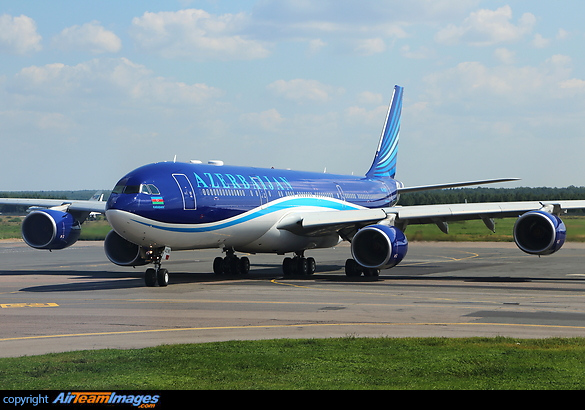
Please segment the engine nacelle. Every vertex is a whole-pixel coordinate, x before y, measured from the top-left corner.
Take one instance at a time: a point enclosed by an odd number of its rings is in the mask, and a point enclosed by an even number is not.
[[[526,213],[519,217],[514,226],[513,232],[515,241],[518,247],[523,251],[530,254],[541,255],[549,255],[559,250],[565,242],[566,234],[566,229],[562,220],[557,216],[544,211],[532,211]]]
[[[394,267],[403,259],[407,252],[408,248],[408,242],[403,232],[394,226],[378,225],[372,225],[363,228],[358,231],[352,240],[351,249],[353,257],[357,263],[367,268],[384,269],[388,269]]]
[[[104,242],[104,248],[107,258],[113,263],[120,266],[142,266],[151,262],[147,260],[144,257],[140,246],[128,241],[112,230],[107,235]]]
[[[23,240],[30,246],[37,249],[45,249],[52,250],[63,249],[72,245],[78,240],[81,232],[81,225],[70,213],[52,209],[44,209],[31,212],[23,221],[21,228]]]

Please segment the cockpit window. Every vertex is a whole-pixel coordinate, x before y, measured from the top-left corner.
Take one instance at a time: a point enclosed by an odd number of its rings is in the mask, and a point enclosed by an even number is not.
[[[141,193],[149,195],[160,195],[160,193],[158,189],[155,185],[151,184],[141,184],[140,187],[140,193]]]
[[[112,193],[117,194],[137,194],[139,193],[149,195],[160,195],[160,192],[156,186],[152,184],[128,185],[128,178],[124,178],[117,183],[112,192]]]
[[[112,191],[112,193],[116,194],[120,194],[124,192],[124,188],[125,188],[127,181],[128,183],[128,178],[124,178],[118,182]]]
[[[140,192],[140,185],[127,185],[124,189],[123,193],[126,194],[136,194]]]
[[[160,195],[160,192],[156,186],[152,184],[148,184],[148,188],[150,189],[150,193],[153,195]]]

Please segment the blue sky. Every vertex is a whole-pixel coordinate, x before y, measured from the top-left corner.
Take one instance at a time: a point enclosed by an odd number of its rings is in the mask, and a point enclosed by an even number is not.
[[[537,0],[499,1],[461,0],[340,0],[136,1],[1,1],[0,6],[0,138],[2,149],[0,190],[109,189],[126,172],[148,162],[222,159],[226,164],[284,168],[363,175],[371,163],[395,83],[406,87],[397,176],[406,186],[499,177],[520,177],[522,182],[501,186],[585,186],[585,55],[582,50],[585,33],[581,22],[585,9],[583,1],[554,2]]]

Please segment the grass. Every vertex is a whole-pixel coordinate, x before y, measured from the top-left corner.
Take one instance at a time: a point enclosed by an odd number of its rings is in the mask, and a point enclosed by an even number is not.
[[[466,241],[513,242],[512,230],[515,222],[515,218],[496,219],[496,234],[486,228],[482,221],[476,220],[449,223],[449,234],[443,234],[434,224],[426,225],[414,225],[408,226],[405,233],[409,241]],[[567,242],[585,242],[585,216],[563,216],[563,220],[567,229]],[[103,240],[111,228],[105,219],[99,219],[94,221],[86,221],[82,226],[81,240]],[[23,217],[0,216],[0,239],[13,239],[21,237],[20,228]]]
[[[471,242],[475,241],[500,242],[513,242],[513,227],[516,219],[512,218],[496,219],[496,232],[489,231],[481,220],[473,220],[449,223],[449,234],[442,233],[436,225],[411,225],[407,227],[405,233],[409,241],[459,241]],[[562,218],[567,230],[567,241],[572,242],[585,242],[585,217],[581,216],[564,216]]]
[[[72,389],[95,390],[125,389],[154,390],[234,389],[297,389],[301,390],[362,389],[564,389],[585,389],[585,339],[535,339],[483,338],[456,339],[446,338],[366,338],[346,337],[333,339],[288,339],[257,341],[238,341],[166,346],[133,350],[110,350],[82,351],[17,358],[0,358],[0,385],[5,389],[33,390],[44,389]]]

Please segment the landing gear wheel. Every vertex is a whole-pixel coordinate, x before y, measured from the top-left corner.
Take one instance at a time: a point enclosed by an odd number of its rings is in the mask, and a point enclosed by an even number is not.
[[[313,257],[309,257],[308,259],[307,257],[307,262],[308,268],[307,273],[308,275],[312,275],[315,273],[316,269],[316,262],[314,258]]]
[[[244,275],[249,273],[250,269],[250,262],[249,258],[245,257],[240,258],[235,255],[233,250],[227,250],[227,254],[224,258],[220,257],[215,257],[213,264],[213,270],[214,274],[219,275],[225,274],[228,275]]]
[[[316,264],[315,259],[311,257],[307,258],[298,255],[293,258],[288,257],[284,258],[282,266],[284,276],[291,276],[295,275],[304,276],[313,275],[316,270]]]
[[[305,258],[298,258],[297,263],[297,270],[298,274],[305,276],[308,274],[308,266],[307,259]]]
[[[223,258],[219,257],[217,257],[214,259],[213,266],[213,270],[215,274],[219,275],[223,274]]]
[[[145,273],[145,283],[147,287],[155,287],[157,284],[161,287],[166,287],[169,282],[169,273],[167,269],[161,269],[161,262],[165,257],[168,258],[171,250],[168,246],[163,248],[149,248],[146,252],[146,260],[151,262],[154,264],[154,268],[148,268]]]
[[[159,269],[156,276],[157,276],[157,280],[158,284],[160,287],[164,287],[168,286],[169,281],[169,277],[168,270],[166,269]]]
[[[151,268],[150,268],[146,270],[145,275],[145,283],[147,287],[152,287],[156,286],[157,280],[157,275],[155,269]]]
[[[293,263],[293,259],[289,257],[285,257],[282,265],[284,276],[291,276],[294,274]]]
[[[345,265],[345,270],[346,276],[351,277],[360,277],[363,271],[363,267],[357,263],[354,259],[347,259]]]
[[[250,267],[250,263],[249,258],[245,257],[242,257],[238,262],[238,271],[241,275],[245,275],[249,273]]]

